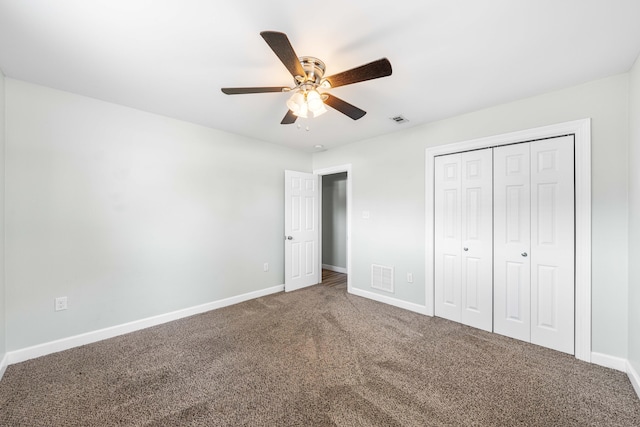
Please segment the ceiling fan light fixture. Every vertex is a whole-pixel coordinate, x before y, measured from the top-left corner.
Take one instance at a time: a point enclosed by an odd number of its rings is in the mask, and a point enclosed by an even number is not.
[[[257,87],[221,88],[222,92],[229,95],[277,92],[292,92],[291,96],[286,103],[288,110],[281,122],[284,126],[295,123],[297,117],[308,118],[317,117],[327,112],[327,105],[354,120],[362,118],[366,112],[353,105],[327,93],[329,89],[384,77],[391,75],[392,71],[391,65],[387,58],[381,58],[375,61],[323,78],[326,68],[324,62],[317,58],[308,56],[298,57],[285,33],[274,31],[262,31],[260,34],[292,76],[294,80],[293,87]]]
[[[296,116],[304,118],[312,118],[317,117],[327,112],[327,110],[320,93],[314,89],[312,89],[305,92],[301,90],[296,91],[289,99],[286,104],[290,111]]]

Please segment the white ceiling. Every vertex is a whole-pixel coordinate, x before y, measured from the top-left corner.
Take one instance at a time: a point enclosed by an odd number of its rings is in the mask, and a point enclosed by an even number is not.
[[[640,1],[636,0],[355,0],[327,0],[317,3],[283,0],[27,0],[0,0],[0,67],[7,76],[160,114],[274,143],[312,151],[315,144],[324,144],[326,148],[391,132],[513,100],[628,71],[640,52]],[[254,86],[292,86],[291,76],[259,34],[263,30],[285,31],[298,55],[316,56],[326,62],[328,76],[386,56],[394,67],[392,76],[333,89],[333,94],[369,112],[357,122],[333,110],[314,120],[297,119],[302,126],[278,124],[286,112],[287,93],[272,93],[228,96],[220,92],[221,87]],[[401,114],[411,121],[398,125],[388,118]]]

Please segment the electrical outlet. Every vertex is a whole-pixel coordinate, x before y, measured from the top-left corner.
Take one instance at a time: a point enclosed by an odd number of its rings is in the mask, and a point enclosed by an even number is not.
[[[67,310],[67,298],[66,296],[64,297],[59,297],[55,298],[55,311]]]
[[[413,283],[413,274],[411,273],[407,273],[407,282],[409,283]]]
[[[269,270],[269,265],[266,261],[263,265],[263,270],[264,272],[268,272]]]
[[[370,212],[368,211],[362,211],[362,218],[365,219],[369,219],[370,217]]]

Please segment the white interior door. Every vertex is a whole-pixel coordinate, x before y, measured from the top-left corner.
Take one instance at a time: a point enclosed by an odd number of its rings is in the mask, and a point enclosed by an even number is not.
[[[318,192],[319,188],[317,175],[287,170],[285,174],[285,291],[291,291],[319,283],[319,258],[318,249],[319,245]]]
[[[493,148],[494,162],[493,166],[494,174],[494,332],[525,341],[530,341],[530,314],[531,310],[530,291],[530,165],[529,143],[524,143]]]
[[[434,203],[435,208],[434,217],[435,222],[434,249],[435,256],[434,263],[435,287],[435,315],[441,317],[458,322],[460,322],[461,316],[461,223],[460,215],[461,209],[461,154],[453,154],[435,158]]]
[[[492,212],[493,206],[492,185],[493,181],[492,172],[492,153],[491,149],[478,150],[461,153],[461,220],[462,224],[461,231],[462,248],[461,257],[461,323],[492,332],[493,321],[493,299],[492,295],[493,283],[493,261],[492,257],[493,235]]]
[[[531,304],[531,342],[550,348],[572,354],[574,353],[574,256],[574,142],[573,135],[531,142]]]

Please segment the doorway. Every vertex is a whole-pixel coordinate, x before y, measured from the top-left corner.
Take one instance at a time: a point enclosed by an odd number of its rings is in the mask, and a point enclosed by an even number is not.
[[[319,175],[320,189],[319,223],[320,227],[319,262],[322,273],[321,283],[330,286],[340,287],[346,285],[347,292],[351,292],[351,248],[350,241],[351,219],[351,165],[344,165],[334,167],[314,170],[314,174]]]
[[[321,232],[322,250],[320,254],[322,271],[322,284],[326,286],[346,288],[347,273],[346,256],[346,194],[347,172],[341,172],[336,174],[324,175],[321,179],[321,224]]]

